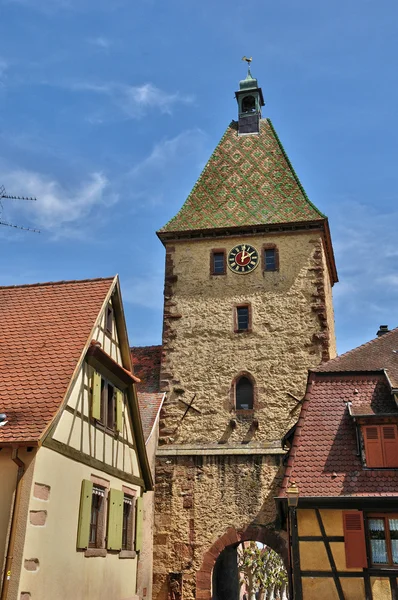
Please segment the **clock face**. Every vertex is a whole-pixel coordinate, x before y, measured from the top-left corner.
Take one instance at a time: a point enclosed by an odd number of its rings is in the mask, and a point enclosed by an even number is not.
[[[247,273],[251,271],[257,267],[259,260],[259,256],[257,250],[252,246],[248,244],[241,244],[236,246],[229,252],[228,257],[228,265],[231,270],[237,273]]]

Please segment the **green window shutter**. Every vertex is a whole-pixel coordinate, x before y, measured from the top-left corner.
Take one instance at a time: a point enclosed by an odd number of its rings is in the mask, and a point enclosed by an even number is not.
[[[122,432],[123,426],[123,393],[118,389],[116,389],[116,427],[117,431]]]
[[[123,492],[120,490],[110,489],[108,499],[108,520],[107,543],[107,548],[110,550],[120,550],[122,545],[122,532],[123,510]]]
[[[77,539],[77,548],[87,548],[89,541],[91,515],[92,499],[93,483],[88,480],[83,480],[82,483],[79,515]]]
[[[143,539],[143,496],[137,498],[136,503],[136,539],[135,548],[137,552],[142,551]]]
[[[100,420],[101,415],[101,376],[98,372],[94,371],[92,381],[92,418]]]

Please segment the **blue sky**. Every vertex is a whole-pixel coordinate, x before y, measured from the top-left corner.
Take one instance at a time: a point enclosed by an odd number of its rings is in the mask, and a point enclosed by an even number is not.
[[[395,0],[349,0],[333,2],[314,0],[257,0],[247,3],[230,0],[23,0],[0,0],[0,181],[9,193],[37,195],[38,203],[3,202],[2,220],[42,229],[40,236],[0,226],[0,283],[4,285],[120,274],[131,344],[138,345],[160,343],[164,251],[154,232],[178,211],[230,120],[237,116],[234,92],[246,71],[241,56],[254,56],[252,71],[262,87],[266,103],[263,115],[270,117],[311,200],[329,216],[340,280],[334,289],[338,348],[340,353],[374,337],[379,324],[398,325],[396,316],[398,299],[397,189],[398,73],[397,67],[398,5]]]

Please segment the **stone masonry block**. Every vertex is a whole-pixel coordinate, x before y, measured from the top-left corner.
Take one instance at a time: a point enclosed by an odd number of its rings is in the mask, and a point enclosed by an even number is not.
[[[25,559],[24,562],[24,568],[28,571],[35,572],[33,571],[38,571],[40,565],[39,564],[39,559],[35,558],[30,558],[32,559]]]
[[[36,483],[35,481],[34,486],[33,496],[38,499],[45,501],[49,501],[50,491],[51,487],[45,484]]]
[[[37,511],[34,510],[30,511],[29,516],[30,524],[34,526],[39,526],[43,527],[45,525],[47,517],[47,511],[45,510],[39,510]]]

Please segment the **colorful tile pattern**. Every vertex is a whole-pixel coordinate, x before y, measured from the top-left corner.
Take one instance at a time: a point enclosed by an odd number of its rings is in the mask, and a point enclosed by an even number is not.
[[[324,219],[325,217],[309,200],[289,160],[269,119],[262,119],[259,135],[238,136],[236,121],[231,123],[208,162],[182,208],[158,233],[162,233],[282,223],[291,223]]]
[[[2,309],[0,335],[0,371],[1,375],[0,398],[0,413],[6,413],[8,423],[0,428],[0,444],[15,442],[25,443],[38,441],[58,410],[64,397],[75,368],[89,339],[94,324],[114,279],[104,279],[50,283],[9,287],[0,287],[0,305]]]

